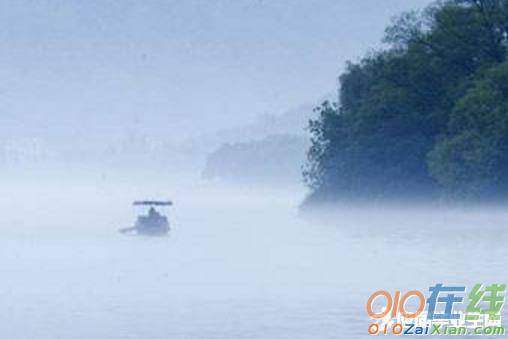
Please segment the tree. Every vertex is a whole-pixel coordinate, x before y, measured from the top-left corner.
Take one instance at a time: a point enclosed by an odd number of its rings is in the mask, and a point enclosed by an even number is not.
[[[444,187],[456,194],[470,196],[477,196],[484,193],[497,194],[507,189],[508,176],[508,61],[481,72],[471,83],[465,95],[458,100],[451,114],[448,126],[448,131],[435,146],[428,156],[430,174]]]
[[[508,161],[505,157],[508,133],[506,116],[508,99],[504,87],[507,82],[505,61],[507,57],[508,35],[508,0],[449,0],[432,5],[422,12],[404,13],[387,28],[385,40],[389,48],[366,56],[358,63],[349,63],[340,78],[340,106],[327,103],[317,109],[321,115],[308,126],[312,136],[312,145],[308,153],[308,164],[304,174],[313,192],[312,199],[346,196],[353,196],[381,198],[420,194],[433,195],[441,190],[466,196],[486,194],[495,187],[508,193]]]

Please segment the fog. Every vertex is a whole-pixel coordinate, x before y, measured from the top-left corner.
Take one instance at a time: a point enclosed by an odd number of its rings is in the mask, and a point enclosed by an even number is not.
[[[366,300],[374,290],[424,290],[438,282],[465,284],[506,282],[508,275],[505,271],[508,212],[498,207],[349,205],[303,213],[300,206],[309,192],[299,176],[309,138],[304,129],[315,104],[324,98],[335,98],[336,79],[346,60],[357,58],[378,45],[389,18],[400,11],[424,5],[429,1],[384,0],[381,7],[371,0],[352,1],[40,1],[0,1],[1,82],[0,87],[0,207],[0,297],[0,337],[12,339],[97,338],[174,339],[257,338],[270,339],[367,338]],[[131,226],[142,211],[131,206],[138,199],[171,199],[175,204],[165,210],[171,222],[170,235],[158,238],[119,234],[118,229]],[[295,142],[286,158],[288,140]]]
[[[0,128],[3,153],[22,152],[37,158],[50,158],[65,162],[76,159],[76,153],[94,159],[113,149],[133,147],[133,140],[146,139],[153,147],[164,146],[178,154],[185,153],[178,146],[191,140],[199,140],[202,134],[243,126],[264,114],[280,114],[291,108],[314,102],[335,89],[336,79],[346,60],[357,58],[369,49],[377,46],[390,17],[403,10],[427,4],[427,0],[412,1],[386,0],[380,9],[368,0],[350,2],[324,0],[310,3],[303,1],[128,1],[61,1],[55,0],[31,1],[5,0],[0,3],[0,61],[2,65],[0,89]],[[299,132],[306,126],[294,126],[295,132]]]
[[[149,175],[118,175],[106,180],[96,173],[79,173],[80,180],[68,174],[53,172],[36,176],[28,175],[20,181],[3,180],[2,185],[9,194],[1,196],[2,214],[0,256],[2,306],[0,310],[0,336],[7,338],[358,338],[367,337],[368,318],[365,313],[365,301],[372,292],[381,288],[392,290],[425,289],[439,281],[469,285],[479,282],[503,282],[508,278],[504,268],[508,236],[505,229],[508,213],[500,209],[476,209],[456,207],[421,207],[371,206],[339,207],[311,215],[301,215],[297,207],[305,195],[305,189],[259,189],[230,187],[189,177],[155,179]],[[160,238],[120,235],[116,229],[132,224],[138,212],[130,203],[140,198],[174,198],[174,205],[168,208],[172,229],[169,236]]]

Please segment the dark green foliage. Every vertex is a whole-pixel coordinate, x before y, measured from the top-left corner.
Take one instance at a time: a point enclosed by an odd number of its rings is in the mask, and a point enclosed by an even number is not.
[[[502,194],[507,192],[508,176],[508,86],[508,61],[479,73],[477,79],[472,81],[464,96],[457,101],[449,117],[448,131],[435,146],[428,156],[430,173],[435,177],[438,182],[452,192],[460,195],[473,196],[488,193]]]
[[[346,70],[340,77],[340,105],[325,103],[318,108],[319,118],[309,123],[312,145],[308,153],[308,165],[304,177],[313,190],[312,198],[316,200],[342,196],[377,198],[423,195],[432,196],[442,191],[462,196],[477,196],[508,193],[508,65],[506,61],[508,41],[508,0],[456,0],[441,2],[428,8],[422,13],[411,12],[402,15],[387,30],[385,41],[390,44],[388,49],[368,56],[356,64],[348,64]]]

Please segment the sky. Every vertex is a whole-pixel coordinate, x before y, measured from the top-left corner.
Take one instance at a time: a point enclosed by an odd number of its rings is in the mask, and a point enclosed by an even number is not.
[[[385,27],[394,15],[408,9],[422,8],[429,0],[316,0],[310,1],[290,0],[179,0],[117,0],[0,0],[0,131],[4,138],[26,136],[53,138],[59,142],[96,139],[101,140],[138,130],[160,136],[168,140],[180,140],[219,129],[240,126],[265,113],[281,113],[290,108],[314,101],[336,90],[337,78],[346,60],[355,60],[368,51],[379,46]]]

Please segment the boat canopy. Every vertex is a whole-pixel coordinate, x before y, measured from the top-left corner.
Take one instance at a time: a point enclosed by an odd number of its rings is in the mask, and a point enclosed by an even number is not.
[[[139,205],[156,206],[170,206],[173,204],[172,201],[165,201],[147,200],[142,200],[140,201],[135,201],[134,200],[133,205]]]

